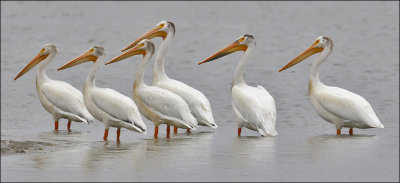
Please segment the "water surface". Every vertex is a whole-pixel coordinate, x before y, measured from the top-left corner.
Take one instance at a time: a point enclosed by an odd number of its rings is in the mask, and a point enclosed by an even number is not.
[[[399,2],[182,2],[2,2],[1,8],[1,181],[8,181],[399,181]],[[218,129],[203,127],[189,135],[181,131],[169,139],[165,138],[165,126],[160,127],[159,139],[152,139],[154,124],[144,119],[149,131],[147,137],[122,128],[121,144],[116,144],[116,129],[111,127],[108,142],[102,141],[104,126],[98,121],[90,125],[73,123],[71,133],[66,130],[66,119],[60,121],[59,133],[53,132],[54,124],[51,116],[41,107],[35,88],[36,67],[16,81],[12,80],[37,53],[46,42],[58,45],[59,53],[47,71],[48,77],[65,81],[82,90],[89,69],[92,65],[88,63],[60,72],[55,70],[93,45],[101,45],[105,47],[108,60],[119,54],[121,49],[162,20],[174,21],[177,31],[166,56],[165,70],[170,77],[181,81],[203,92],[209,98]],[[334,42],[334,50],[321,69],[321,81],[328,85],[341,87],[363,96],[372,106],[386,128],[382,129],[354,129],[355,135],[347,136],[347,129],[342,129],[343,135],[337,137],[335,127],[318,116],[312,107],[307,94],[309,69],[315,56],[279,74],[279,69],[310,45],[318,35],[329,36]],[[253,34],[258,45],[245,71],[245,81],[252,86],[262,85],[276,100],[278,137],[261,137],[257,132],[244,129],[241,138],[236,137],[237,125],[231,106],[230,95],[231,81],[234,69],[242,53],[236,53],[198,67],[197,63],[229,44],[244,33]],[[133,78],[141,58],[137,56],[123,62],[102,67],[97,74],[96,84],[100,87],[109,87],[131,97]],[[152,77],[152,62],[146,70],[145,81],[150,84]],[[162,39],[155,39],[156,47]]]

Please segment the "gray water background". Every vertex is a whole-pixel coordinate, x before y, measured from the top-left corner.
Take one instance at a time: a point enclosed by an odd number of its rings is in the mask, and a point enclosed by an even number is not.
[[[399,2],[392,1],[376,2],[261,2],[107,2],[8,2],[1,1],[1,181],[399,181]],[[120,50],[162,20],[175,22],[176,34],[166,55],[165,70],[170,77],[181,81],[203,92],[209,98],[218,129],[201,127],[189,136],[182,131],[169,139],[165,139],[165,125],[160,128],[159,139],[153,140],[154,124],[144,118],[149,131],[147,137],[122,128],[121,144],[116,144],[116,129],[111,127],[108,142],[102,142],[104,127],[99,120],[90,125],[72,123],[72,132],[67,132],[65,119],[60,121],[59,133],[53,132],[54,124],[51,115],[44,110],[39,101],[35,88],[36,67],[16,81],[12,80],[19,72],[39,51],[44,43],[56,44],[60,52],[47,69],[48,76],[54,79],[66,81],[82,91],[91,64],[87,63],[62,71],[55,70],[93,45],[104,45],[108,60],[120,54]],[[310,45],[318,35],[329,36],[334,42],[333,52],[321,67],[320,76],[323,83],[343,88],[363,96],[372,106],[385,128],[379,129],[354,130],[355,135],[348,137],[346,128],[342,130],[344,135],[336,136],[334,126],[320,118],[313,109],[307,95],[309,70],[315,56],[279,74],[278,70]],[[236,137],[237,125],[230,101],[230,89],[233,72],[242,53],[238,52],[198,67],[197,63],[229,44],[244,33],[253,34],[258,45],[245,71],[245,81],[252,86],[260,85],[266,88],[276,101],[278,137],[261,137],[257,132],[244,129],[241,138]],[[141,58],[137,56],[125,61],[103,67],[97,72],[96,84],[100,87],[110,87],[131,98],[133,78]],[[151,83],[153,62],[146,69],[145,82]],[[157,49],[161,39],[153,39]]]

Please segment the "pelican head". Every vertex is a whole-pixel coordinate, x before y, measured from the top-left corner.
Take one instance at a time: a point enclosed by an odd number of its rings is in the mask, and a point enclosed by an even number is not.
[[[333,46],[333,43],[331,39],[327,37],[323,36],[319,36],[309,48],[304,51],[296,57],[286,65],[278,71],[280,72],[291,67],[296,64],[317,53],[322,52],[325,48],[329,48],[331,50]]]
[[[147,39],[141,40],[138,44],[127,51],[114,58],[110,61],[105,64],[106,65],[117,62],[135,55],[143,55],[143,57],[147,54],[153,55],[155,50],[155,48],[154,43],[153,43]]]
[[[152,29],[146,33],[144,34],[124,49],[121,51],[123,52],[131,48],[140,42],[141,40],[146,39],[151,39],[157,37],[161,37],[164,39],[166,38],[168,34],[170,34],[174,35],[175,33],[175,27],[174,23],[167,21],[164,20],[159,23]]]
[[[201,62],[198,63],[198,65],[217,59],[235,52],[238,51],[246,51],[249,46],[255,46],[256,43],[254,38],[252,35],[246,34],[241,36],[235,41],[234,42],[223,49],[217,52],[211,56]]]
[[[105,53],[104,48],[101,46],[93,46],[87,51],[81,55],[70,61],[56,70],[61,70],[78,65],[85,62],[91,61],[96,62],[98,58],[99,57],[104,55]]]
[[[27,64],[14,79],[14,80],[18,79],[18,78],[26,73],[39,63],[47,58],[48,58],[49,55],[53,55],[57,54],[58,51],[55,45],[51,44],[45,44],[38,54],[37,55],[37,56],[32,59],[32,61]]]

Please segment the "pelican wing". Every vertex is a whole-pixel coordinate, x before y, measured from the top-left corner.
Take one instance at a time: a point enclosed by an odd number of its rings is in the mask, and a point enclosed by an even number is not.
[[[41,88],[44,95],[47,99],[50,102],[56,107],[65,112],[67,112],[82,116],[86,109],[83,99],[83,96],[81,92],[67,83],[60,81],[54,81],[52,82],[47,82],[42,84]]]
[[[334,115],[345,120],[351,120],[351,121],[364,123],[370,126],[377,127],[381,125],[384,126],[380,122],[372,108],[370,104],[362,97],[356,94],[346,90],[336,87],[329,87],[317,92],[315,95],[319,103],[328,111]]]
[[[91,93],[91,98],[97,107],[104,112],[119,120],[127,122],[134,122],[141,121],[141,117],[137,107],[135,103],[134,103],[132,99],[114,90],[107,88],[94,88]]]
[[[274,136],[277,135],[275,130],[276,112],[274,99],[269,94],[264,88],[260,87],[256,88],[247,86],[243,87],[235,86],[232,89],[232,105],[234,105],[234,109],[238,112],[247,124],[258,130],[261,134],[266,135],[266,133]]]
[[[262,101],[261,106],[263,110],[264,111],[268,111],[269,115],[270,114],[273,121],[276,122],[276,108],[274,99],[265,88],[259,85],[259,86],[256,87],[260,90],[259,93],[260,98],[262,98],[261,101]]]
[[[210,104],[208,100],[204,95],[204,94],[197,90],[191,87],[186,84],[176,80],[170,79],[169,79],[165,81],[158,82],[157,85],[158,86],[173,92],[180,96],[186,101],[188,101],[188,103],[198,103],[203,109],[207,111],[211,110]]]
[[[204,96],[204,94],[197,90],[179,81],[171,79],[167,79],[156,83],[156,87],[157,86],[172,92],[183,98],[196,118],[200,118],[207,121],[211,123],[214,123],[214,118],[213,118],[209,100]]]
[[[151,108],[160,113],[167,116],[174,117],[180,119],[182,119],[182,114],[185,113],[190,113],[189,107],[183,99],[177,95],[171,92],[157,87],[149,86],[148,87],[142,88],[138,91],[139,96],[144,103]]]

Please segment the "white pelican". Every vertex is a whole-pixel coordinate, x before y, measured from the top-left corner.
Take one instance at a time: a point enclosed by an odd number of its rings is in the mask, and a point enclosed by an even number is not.
[[[244,69],[248,61],[248,58],[251,54],[256,44],[254,37],[251,35],[246,34],[225,48],[217,52],[208,58],[198,64],[200,64],[214,60],[237,51],[244,51],[244,53],[234,72],[232,86],[232,96],[231,101],[233,110],[236,115],[238,123],[238,136],[241,136],[241,128],[245,127],[252,130],[257,131],[263,136],[269,135],[274,137],[278,134],[275,129],[276,121],[276,111],[274,99],[262,86],[252,87],[247,85],[243,79]]]
[[[312,105],[317,112],[322,118],[336,126],[337,130],[337,134],[341,134],[341,128],[346,127],[350,128],[349,133],[351,136],[353,133],[353,128],[359,128],[363,129],[368,128],[384,128],[371,106],[364,98],[356,94],[341,88],[328,86],[319,81],[319,67],[322,62],[324,62],[333,49],[333,43],[331,39],[320,35],[309,48],[296,57],[279,71],[280,72],[300,62],[314,54],[321,52],[321,53],[312,64],[309,83],[309,94]]]
[[[88,51],[72,60],[61,67],[57,70],[65,69],[89,61],[93,61],[94,63],[85,82],[84,93],[83,95],[85,104],[90,113],[98,120],[104,123],[105,129],[103,140],[107,141],[109,127],[117,127],[117,142],[119,142],[120,132],[121,127],[140,133],[146,134],[146,127],[139,112],[138,108],[131,98],[127,97],[112,89],[108,88],[98,88],[95,84],[95,75],[101,64],[103,64],[103,59],[105,55],[104,48],[100,46],[94,46],[88,50]]]
[[[36,77],[36,87],[38,95],[42,105],[45,109],[47,111],[52,114],[55,121],[55,130],[58,131],[58,122],[61,117],[69,120],[67,125],[68,131],[70,131],[71,121],[80,122],[84,122],[88,124],[94,120],[93,116],[88,112],[85,106],[83,99],[82,93],[78,90],[69,84],[65,82],[61,81],[53,80],[48,77],[45,70],[47,66],[54,58],[58,52],[56,46],[52,44],[45,44],[35,58],[24,67],[21,71],[14,79],[15,80],[26,73],[36,65],[40,63],[38,71]]]
[[[214,121],[209,101],[204,94],[182,82],[169,78],[165,72],[164,67],[164,62],[165,54],[170,43],[175,34],[175,27],[173,23],[168,21],[161,21],[157,26],[146,33],[136,40],[126,48],[121,51],[124,51],[130,49],[143,39],[151,39],[155,37],[162,37],[163,39],[156,57],[153,72],[153,85],[165,89],[174,93],[178,95],[184,99],[187,103],[193,115],[197,120],[199,125],[206,126],[213,128],[218,128]],[[177,127],[174,128],[174,133],[177,133]],[[190,132],[189,128],[187,132]]]
[[[167,90],[154,86],[149,86],[145,84],[143,79],[145,67],[150,60],[155,51],[154,45],[151,41],[144,39],[137,44],[137,45],[106,63],[106,64],[114,63],[132,56],[140,54],[144,57],[138,68],[133,86],[133,98],[138,106],[140,111],[145,117],[153,122],[155,126],[154,138],[158,138],[158,126],[161,124],[167,124],[167,138],[169,138],[170,129],[170,125],[186,129],[193,129],[197,128],[197,122],[191,113],[188,105],[181,97]]]

